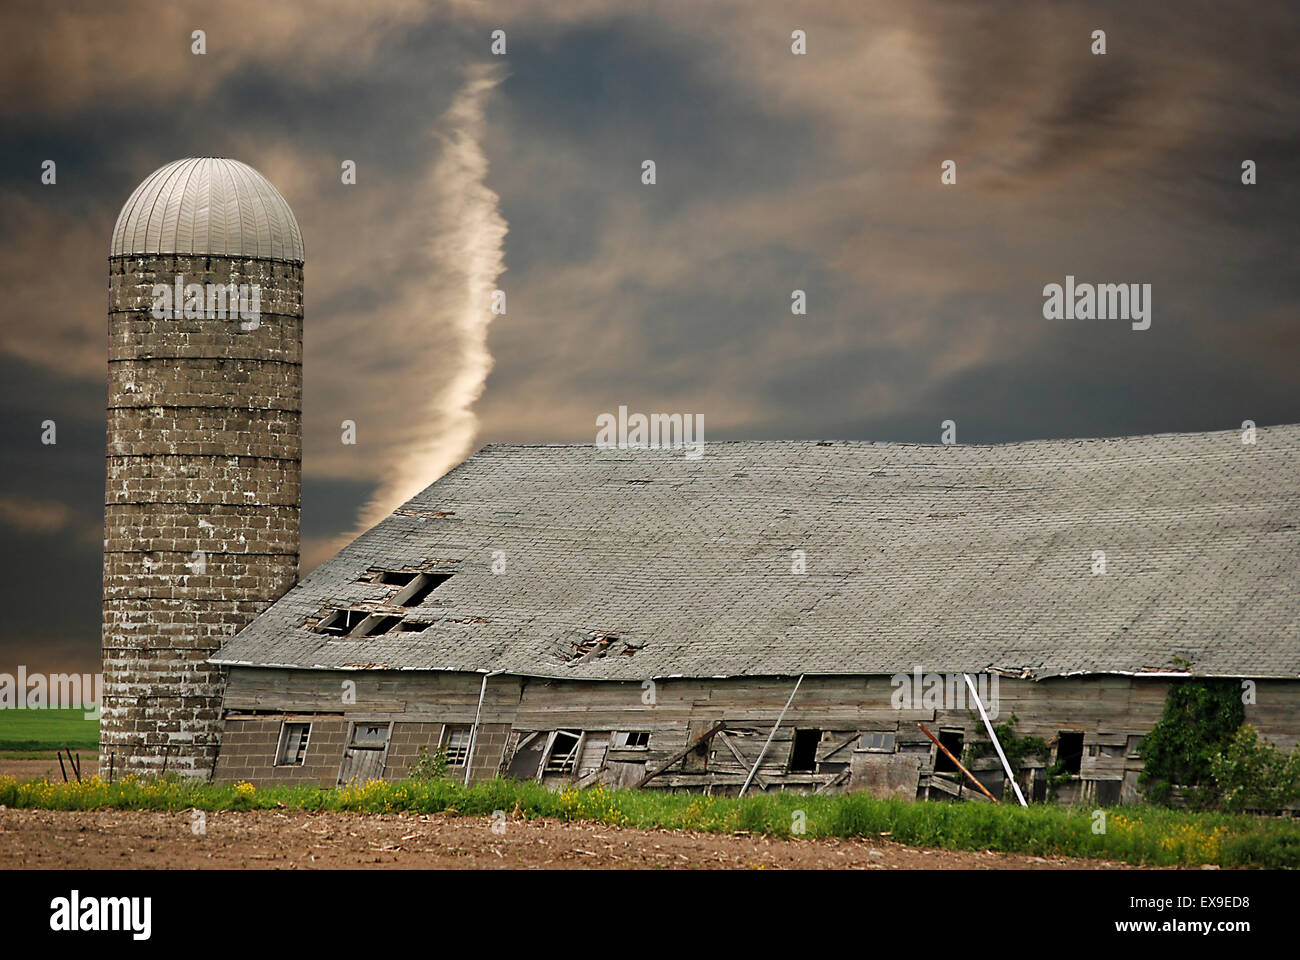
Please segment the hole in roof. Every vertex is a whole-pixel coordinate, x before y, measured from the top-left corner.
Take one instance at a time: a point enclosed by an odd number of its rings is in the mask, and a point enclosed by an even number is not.
[[[315,632],[339,636],[346,636],[362,622],[368,615],[368,611],[348,609],[334,609],[324,616],[314,627]]]
[[[451,574],[436,574],[420,573],[414,577],[394,595],[390,602],[394,605],[403,606],[418,606],[431,592],[439,587],[451,578]]]
[[[371,637],[386,634],[401,622],[401,616],[381,614],[371,614],[348,636],[353,637]]]
[[[611,653],[630,657],[643,647],[643,641],[634,641],[624,640],[617,635],[608,633],[587,631],[573,631],[569,634],[567,647],[560,655],[572,665],[602,658]]]

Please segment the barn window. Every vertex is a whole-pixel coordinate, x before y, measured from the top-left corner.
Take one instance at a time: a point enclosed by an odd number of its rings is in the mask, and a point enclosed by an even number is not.
[[[360,749],[381,749],[386,746],[389,734],[390,724],[386,722],[378,723],[365,723],[359,722],[354,724],[349,746]]]
[[[859,749],[870,752],[894,753],[896,744],[896,734],[892,732],[886,733],[865,733],[861,736]]]
[[[421,573],[416,575],[394,595],[391,601],[392,605],[412,607],[420,605],[429,594],[451,578],[451,574],[431,574]]]
[[[948,730],[939,732],[939,742],[955,757],[960,758],[964,743],[964,734],[960,731]],[[954,762],[941,750],[935,750],[934,772],[956,772],[958,768]]]
[[[821,739],[821,731],[817,729],[796,729],[790,756],[789,771],[810,772],[815,771],[817,749]]]
[[[279,742],[277,749],[275,765],[303,765],[308,744],[311,724],[306,722],[283,722]]]
[[[1126,739],[1126,755],[1133,758],[1140,757],[1140,746],[1143,739],[1143,735],[1129,735]]]
[[[470,742],[471,730],[467,727],[458,727],[446,726],[444,730],[441,747],[446,753],[448,766],[464,766],[467,761]]]
[[[575,769],[577,758],[577,750],[580,739],[579,734],[562,731],[557,731],[550,753],[546,761],[545,768],[545,773],[569,773]]]
[[[1075,775],[1080,774],[1083,751],[1084,733],[1061,731],[1058,735],[1057,761],[1063,772]]]
[[[648,748],[649,738],[649,731],[624,731],[613,733],[612,748]]]

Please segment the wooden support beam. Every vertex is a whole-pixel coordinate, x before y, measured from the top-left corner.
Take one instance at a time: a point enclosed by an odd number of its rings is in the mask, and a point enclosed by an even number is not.
[[[579,779],[580,767],[582,756],[587,734],[585,730],[579,732],[577,743],[572,754],[573,761],[572,778],[571,782],[576,783]]]
[[[832,779],[821,785],[814,791],[814,795],[820,794],[848,778],[851,772],[851,768],[846,768]]]
[[[735,758],[742,768],[747,771],[751,764],[745,759],[726,732],[720,730],[718,737]],[[760,776],[755,774],[754,779],[765,792],[770,785]]]
[[[862,732],[858,731],[848,738],[839,743],[821,757],[816,762],[824,762],[837,753],[854,742],[862,736]]]
[[[923,724],[918,721],[918,726],[929,738],[957,767],[985,796],[995,804],[999,803],[979,780],[972,775],[960,762]]]
[[[650,781],[664,772],[677,762],[681,760],[689,753],[703,744],[708,742],[725,727],[725,721],[719,720],[698,736],[689,742],[687,746],[673,754],[669,759],[647,774],[642,779],[636,783],[635,787],[640,788]]]
[[[538,783],[542,782],[545,772],[557,735],[558,731],[550,731],[547,737],[542,753],[535,779]]]
[[[743,797],[747,791],[750,784],[755,776],[762,761],[793,700],[799,691],[804,675],[801,673],[789,697],[761,750],[758,757],[750,771],[749,775],[737,796]]]

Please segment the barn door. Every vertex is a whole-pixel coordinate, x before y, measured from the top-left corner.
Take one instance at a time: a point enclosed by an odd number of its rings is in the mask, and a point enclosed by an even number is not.
[[[371,780],[382,779],[384,771],[391,724],[387,722],[377,723],[355,722],[350,727],[348,742],[345,747],[338,775],[338,785],[353,783],[363,784]]]

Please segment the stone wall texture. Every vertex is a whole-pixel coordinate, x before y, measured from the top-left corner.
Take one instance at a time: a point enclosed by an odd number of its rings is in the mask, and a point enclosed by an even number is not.
[[[112,258],[109,271],[109,354],[103,616],[104,699],[101,726],[101,756],[115,755],[114,769],[127,773],[173,772],[208,777],[213,771],[220,739],[223,676],[205,661],[226,640],[287,591],[298,576],[300,512],[303,283],[300,263],[196,256],[150,255]],[[187,284],[258,284],[261,311],[255,328],[239,318],[154,319],[154,284],[173,284],[179,273]]]

